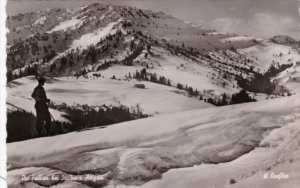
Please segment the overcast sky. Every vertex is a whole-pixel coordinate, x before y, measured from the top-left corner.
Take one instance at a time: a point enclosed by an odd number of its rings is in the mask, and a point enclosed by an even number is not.
[[[174,15],[179,18],[201,24],[207,27],[216,29],[216,30],[224,32],[234,33],[264,37],[270,37],[274,35],[281,34],[290,35],[300,40],[300,35],[299,22],[300,18],[299,11],[299,7],[300,3],[295,0],[155,0],[144,2],[147,0],[134,1],[135,4],[140,7],[147,6],[153,9],[159,9]]]
[[[160,10],[184,20],[200,24],[213,29],[223,32],[242,34],[267,38],[279,34],[289,35],[300,40],[300,30],[299,26],[300,16],[299,9],[300,3],[296,0],[104,0],[114,4],[123,4],[135,6],[141,8],[156,10]],[[32,7],[41,6],[41,8],[47,8],[47,6],[56,7],[54,6],[61,7],[57,0],[52,0],[51,6],[48,0],[43,3],[35,1],[34,5],[27,6]],[[65,0],[64,4],[68,1],[72,2],[69,6],[74,6],[78,4],[87,4],[87,0],[81,0],[81,2],[77,4],[73,2],[78,0]],[[8,10],[21,8],[25,6],[20,6],[16,7],[17,6],[8,7]],[[88,0],[88,2],[95,2],[96,0]],[[27,5],[30,0],[26,0]],[[98,0],[100,3],[104,1]]]

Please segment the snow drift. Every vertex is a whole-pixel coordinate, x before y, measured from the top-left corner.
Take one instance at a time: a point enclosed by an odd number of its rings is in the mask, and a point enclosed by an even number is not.
[[[264,185],[268,183],[274,187],[279,185],[274,181],[248,181],[252,179],[259,180],[262,173],[275,171],[279,168],[284,169],[286,173],[291,173],[289,182],[295,187],[300,175],[287,166],[299,164],[299,140],[300,129],[298,125],[300,116],[299,95],[289,97],[264,101],[257,103],[253,103],[172,113],[134,121],[117,124],[103,129],[95,129],[52,137],[35,139],[22,142],[8,144],[9,182],[13,186],[21,183],[17,178],[22,174],[33,174],[40,170],[31,167],[43,167],[48,169],[45,173],[55,169],[61,173],[78,174],[92,173],[105,175],[104,181],[108,187],[141,185],[149,187],[198,187],[200,183],[203,187],[224,186],[231,177],[240,184],[250,185],[256,182],[255,186]],[[181,174],[184,178],[178,185],[176,181]],[[163,177],[162,179],[151,181],[150,180]]]

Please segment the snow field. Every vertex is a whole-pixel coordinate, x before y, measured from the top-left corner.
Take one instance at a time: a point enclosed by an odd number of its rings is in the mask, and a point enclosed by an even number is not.
[[[290,47],[283,45],[273,43],[264,41],[262,43],[249,48],[243,49],[238,51],[241,53],[247,54],[257,59],[254,64],[254,66],[259,68],[263,71],[265,71],[273,64],[278,64],[276,63],[283,64],[288,64],[288,63],[300,61],[300,56],[298,52],[294,49]],[[282,56],[279,55],[282,53]]]
[[[89,33],[82,35],[80,39],[74,40],[71,46],[71,49],[75,49],[78,47],[85,49],[86,48],[91,45],[93,45],[97,44],[100,40],[104,38],[110,34],[114,34],[116,31],[116,29],[114,29],[115,26],[123,20],[121,19],[117,20],[119,21],[109,23],[106,27],[97,29],[98,30],[91,32],[93,33]]]
[[[237,181],[250,177],[253,171],[257,173],[273,165],[274,158],[270,158],[269,163],[264,162],[275,153],[292,152],[298,150],[298,145],[293,145],[293,150],[283,151],[285,147],[281,144],[288,144],[290,139],[298,134],[299,128],[297,124],[299,117],[299,102],[298,95],[289,97],[252,103],[214,108],[201,109],[160,115],[150,118],[113,125],[103,129],[96,128],[91,130],[66,134],[53,137],[43,138],[8,144],[8,162],[13,166],[49,165],[56,169],[63,165],[62,169],[68,171],[81,170],[104,169],[104,173],[110,172],[114,175],[108,187],[115,185],[123,186],[142,185],[146,187],[160,187],[164,185],[168,187],[198,187],[200,182],[205,187],[225,185],[229,178],[233,178]],[[223,163],[218,165],[206,165],[194,166],[203,163]],[[164,174],[160,180],[148,181],[160,177],[167,169],[173,169]],[[279,134],[284,129],[291,134]],[[66,162],[67,158],[72,156],[72,161]],[[181,176],[182,182],[174,181]],[[250,151],[250,153],[238,158],[238,157]],[[186,170],[186,176],[180,173]],[[48,150],[41,149],[46,145]],[[98,162],[102,159],[105,163]],[[180,169],[173,168],[191,167]],[[106,167],[109,163],[110,168]]]
[[[223,43],[228,42],[245,42],[253,40],[261,40],[263,39],[254,38],[256,37],[241,36],[236,36],[227,38],[221,40],[221,42],[225,42]]]
[[[53,32],[62,30],[67,31],[65,30],[69,29],[73,30],[79,28],[83,23],[84,22],[80,19],[72,18],[74,19],[64,21],[59,23],[60,24],[51,29],[48,33],[52,33]]]
[[[196,99],[190,98],[182,94],[174,93],[179,90],[174,88],[147,82],[140,82],[146,85],[146,89],[139,89],[133,87],[136,82],[118,81],[107,78],[88,79],[80,78],[79,79],[68,77],[60,78],[53,81],[49,80],[44,87],[48,98],[56,104],[66,103],[68,105],[86,104],[90,106],[100,106],[104,104],[118,106],[122,104],[129,107],[140,105],[140,106],[144,113],[150,114],[165,113],[211,107],[212,105],[203,102]],[[35,113],[34,105],[34,101],[31,97],[32,91],[36,87],[37,83],[34,77],[28,77],[24,78],[18,79],[11,83],[7,89],[8,93],[7,103],[12,104],[27,111]],[[61,113],[51,108],[50,111],[56,120],[66,120],[60,116]],[[170,106],[174,106],[171,109]]]

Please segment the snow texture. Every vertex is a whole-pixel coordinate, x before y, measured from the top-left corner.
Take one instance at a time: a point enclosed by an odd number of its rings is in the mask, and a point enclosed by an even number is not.
[[[37,19],[34,23],[34,25],[44,25],[45,24],[45,20],[48,18],[45,16],[42,17]]]
[[[142,82],[146,87],[146,89],[139,89],[133,87],[136,82],[110,80],[111,74],[110,77],[93,79],[76,78],[66,77],[53,80],[49,79],[49,81],[44,87],[47,93],[47,97],[49,98],[57,104],[65,103],[69,105],[86,104],[91,106],[102,105],[104,104],[117,106],[121,104],[130,107],[135,106],[139,104],[144,113],[152,114],[161,113],[167,113],[194,109],[211,107],[212,105],[188,97],[183,94],[176,93],[177,89],[149,82]],[[8,103],[16,105],[28,111],[35,112],[34,105],[34,100],[30,97],[33,90],[37,83],[34,77],[28,77],[16,80],[9,85],[11,86],[7,88],[8,92]],[[51,112],[55,112],[55,110],[51,110]],[[174,106],[171,109],[170,106]]]
[[[104,38],[110,34],[114,34],[116,31],[114,28],[116,25],[122,21],[122,19],[120,19],[116,22],[113,22],[109,23],[106,27],[97,29],[98,30],[91,32],[93,33],[88,33],[81,36],[80,39],[76,40],[74,40],[71,46],[71,49],[75,49],[78,47],[83,49],[88,47],[88,46],[97,44],[100,40]]]
[[[223,42],[243,42],[253,40],[260,40],[262,39],[258,39],[254,37],[242,36],[233,36],[235,37],[231,37],[220,40]]]
[[[103,129],[95,129],[52,137],[35,139],[21,142],[8,144],[8,162],[12,168],[21,166],[27,172],[26,168],[32,166],[47,166],[61,171],[76,172],[92,171],[98,169],[114,174],[106,187],[132,187],[139,185],[143,187],[200,187],[206,187],[235,186],[240,187],[244,185],[250,187],[282,187],[286,181],[280,182],[271,179],[263,180],[263,174],[283,171],[289,174],[289,187],[296,187],[299,180],[300,175],[295,166],[300,163],[299,154],[299,136],[300,132],[299,125],[300,110],[299,95],[289,97],[246,104],[235,105],[217,108],[210,108],[164,114],[150,118],[116,124]],[[10,174],[22,174],[12,169],[9,173],[10,183],[16,181],[14,176]],[[71,156],[71,161],[65,160]]]
[[[72,30],[79,28],[83,23],[84,22],[80,19],[78,19],[72,18],[74,19],[64,21],[59,23],[60,24],[54,27],[54,28],[49,31],[49,33],[51,33],[57,31],[63,30],[65,31],[69,29]]]

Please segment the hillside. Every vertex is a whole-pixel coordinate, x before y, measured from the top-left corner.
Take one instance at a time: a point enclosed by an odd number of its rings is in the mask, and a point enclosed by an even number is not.
[[[151,114],[159,114],[203,108],[212,107],[212,105],[202,102],[196,99],[190,98],[186,96],[187,94],[175,88],[152,83],[140,82],[145,84],[146,89],[141,89],[133,87],[136,82],[120,81],[107,78],[103,78],[87,79],[83,78],[79,79],[66,77],[62,77],[46,84],[47,96],[53,101],[58,104],[77,105],[100,106],[104,104],[108,105],[118,105],[122,104],[130,107],[139,104],[144,113]],[[25,77],[27,78],[18,79],[11,83],[8,89],[8,97],[7,102],[10,104],[14,104],[18,107],[31,112],[35,112],[34,105],[34,99],[30,98],[32,92],[37,83],[34,77]],[[173,105],[173,109],[169,107]]]
[[[111,77],[114,75],[121,79],[128,73],[132,74],[145,68],[150,73],[170,79],[171,85],[175,86],[179,83],[183,85],[200,91],[205,98],[214,98],[224,93],[230,95],[238,91],[242,88],[255,93],[266,93],[271,94],[274,87],[269,78],[299,62],[299,53],[292,47],[276,43],[272,43],[275,39],[268,41],[252,37],[223,34],[184,22],[164,13],[121,6],[109,6],[98,4],[93,4],[88,6],[72,9],[52,9],[13,16],[8,18],[7,26],[10,31],[7,35],[8,39],[8,54],[7,63],[9,80],[24,76],[38,74],[50,76],[84,76],[88,74],[109,72]],[[268,71],[272,72],[263,78],[263,82],[257,82],[255,88],[248,88],[244,85],[251,85],[251,80]],[[273,89],[264,90],[266,84]],[[276,93],[286,93],[287,90],[281,90]],[[124,74],[118,76],[120,68]],[[270,70],[272,64],[276,70]]]

